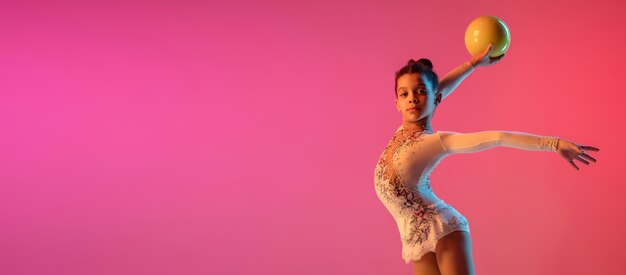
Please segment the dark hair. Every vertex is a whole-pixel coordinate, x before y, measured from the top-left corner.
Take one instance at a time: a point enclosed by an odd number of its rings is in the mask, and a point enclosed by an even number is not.
[[[407,64],[395,73],[395,78],[394,95],[398,98],[397,89],[397,82],[400,77],[405,74],[418,73],[426,77],[426,81],[430,81],[432,89],[437,92],[438,82],[438,78],[437,74],[433,70],[433,66],[431,60],[424,58],[422,58],[417,61],[410,59]]]

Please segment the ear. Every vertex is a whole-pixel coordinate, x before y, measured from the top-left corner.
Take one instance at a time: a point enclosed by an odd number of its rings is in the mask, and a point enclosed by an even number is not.
[[[395,104],[396,109],[399,111],[400,111],[400,108],[398,104],[398,100],[396,99],[394,104]]]
[[[442,92],[441,94],[440,92],[436,94],[435,100],[434,104],[435,102],[435,105],[437,105],[441,102],[442,98]]]

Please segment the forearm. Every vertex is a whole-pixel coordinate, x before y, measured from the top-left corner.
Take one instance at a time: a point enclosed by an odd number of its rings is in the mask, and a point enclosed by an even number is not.
[[[521,132],[507,131],[495,131],[486,131],[470,133],[465,134],[447,131],[438,131],[442,147],[447,154],[468,153],[478,152],[495,147],[506,147],[525,150],[544,151],[556,151],[559,141],[558,137],[544,136],[540,136]]]
[[[455,90],[462,81],[474,71],[475,65],[476,64],[472,64],[472,61],[467,61],[446,74],[440,81],[438,87],[438,91],[442,93],[442,99],[446,98],[450,94]]]
[[[524,150],[541,151],[548,151],[555,152],[557,149],[559,138],[555,136],[543,136],[526,133],[522,132],[506,131],[502,131],[500,134],[499,143],[500,146]]]

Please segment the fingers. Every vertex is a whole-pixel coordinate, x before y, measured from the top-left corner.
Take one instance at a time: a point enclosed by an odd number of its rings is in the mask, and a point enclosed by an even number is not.
[[[495,61],[498,61],[502,59],[506,54],[503,54],[499,56],[494,58]]]
[[[599,151],[599,149],[591,146],[579,146],[580,148],[584,150]]]
[[[493,48],[493,44],[489,44],[487,47],[481,54],[477,55],[478,58],[484,62],[484,61],[489,59],[490,54]]]
[[[501,60],[506,54],[502,54],[502,55],[495,57],[490,57],[490,64],[495,64]]]
[[[599,151],[599,149],[595,147],[591,146],[586,146],[576,145],[576,150],[573,149],[575,148],[571,148],[576,153],[574,158],[573,159],[569,159],[568,161],[576,170],[580,170],[580,169],[574,162],[574,160],[580,161],[586,165],[590,164],[589,160],[593,161],[594,163],[598,161],[597,160],[591,156],[586,153],[585,150],[595,151]]]
[[[488,48],[484,51],[487,53],[490,53],[491,52],[493,48],[493,44],[490,43],[487,47]]]
[[[597,160],[589,155],[585,153],[581,153],[583,154],[579,157],[585,157],[583,158],[589,159],[594,162],[597,162]]]
[[[581,157],[582,156],[579,156],[574,159],[582,162],[586,164],[587,165],[589,165],[589,162]]]

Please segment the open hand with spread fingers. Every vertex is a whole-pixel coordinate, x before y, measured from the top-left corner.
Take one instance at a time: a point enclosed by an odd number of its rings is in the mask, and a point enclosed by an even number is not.
[[[589,155],[585,150],[592,151],[599,151],[599,149],[593,146],[579,145],[567,140],[560,139],[557,146],[557,153],[571,164],[577,170],[581,169],[573,162],[576,160],[581,162],[589,166],[591,160],[594,164],[597,160]]]

